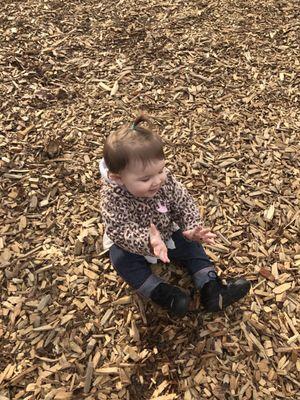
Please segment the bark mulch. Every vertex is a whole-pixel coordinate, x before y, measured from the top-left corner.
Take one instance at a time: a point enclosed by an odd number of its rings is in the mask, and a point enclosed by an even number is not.
[[[241,399],[299,399],[300,345],[299,309],[300,221],[299,199],[300,79],[300,6],[298,0],[177,0],[171,1],[27,0],[0,2],[0,47],[0,167],[1,173],[0,280],[1,284],[0,333],[0,399],[44,400],[87,399],[112,400],[119,399],[158,400]],[[99,206],[100,177],[97,169],[103,142],[110,131],[131,120],[140,109],[152,116],[166,142],[168,165],[196,198],[206,222],[219,236],[217,246],[205,248],[223,277],[244,276],[252,282],[251,292],[245,300],[223,313],[212,315],[201,312],[198,294],[194,295],[193,311],[182,320],[175,320],[135,295],[115,274],[102,247],[103,228]],[[188,290],[193,289],[189,278],[180,268],[156,266],[157,272]]]

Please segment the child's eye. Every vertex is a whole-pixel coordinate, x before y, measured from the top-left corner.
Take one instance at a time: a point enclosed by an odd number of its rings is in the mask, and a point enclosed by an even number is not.
[[[146,182],[149,181],[149,178],[145,178],[141,179],[142,182]]]

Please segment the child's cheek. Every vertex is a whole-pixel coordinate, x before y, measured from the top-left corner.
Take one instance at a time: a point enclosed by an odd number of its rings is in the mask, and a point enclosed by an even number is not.
[[[147,184],[143,182],[139,185],[139,189],[142,193],[143,192],[147,190]]]

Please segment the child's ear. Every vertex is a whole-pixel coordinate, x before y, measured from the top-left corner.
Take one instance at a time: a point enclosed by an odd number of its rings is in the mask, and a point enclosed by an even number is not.
[[[120,175],[115,173],[109,172],[108,175],[109,179],[110,179],[116,183],[120,185],[122,185],[122,183],[123,185],[122,180]]]

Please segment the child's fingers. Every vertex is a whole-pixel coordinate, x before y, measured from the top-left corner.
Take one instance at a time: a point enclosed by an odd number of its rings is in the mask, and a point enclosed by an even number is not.
[[[211,238],[206,238],[204,241],[205,243],[213,245],[215,244],[215,240],[213,238],[209,239]]]
[[[154,255],[158,257],[160,256],[161,250],[160,246],[158,245],[157,244],[154,248]]]
[[[211,238],[216,238],[217,236],[217,235],[210,232],[209,231],[206,235],[206,237]]]
[[[218,236],[214,234],[211,232],[207,232],[209,233],[207,233],[202,234],[201,232],[200,238],[201,236],[202,240],[205,240],[206,238],[210,238],[208,239],[212,238],[212,239],[217,237]]]
[[[150,226],[150,232],[153,236],[154,235],[157,233],[157,229],[153,223],[151,223]]]
[[[170,261],[167,255],[165,254],[160,258],[162,262],[163,261],[165,263],[169,263]]]
[[[203,235],[210,232],[210,229],[208,228],[199,228],[198,230],[198,234],[199,233]]]
[[[167,251],[164,253],[164,258],[163,262],[168,263],[170,262],[170,259],[168,258]]]
[[[155,234],[155,228],[153,224],[151,222],[150,227],[150,237],[153,237]]]
[[[213,238],[206,237],[202,239],[204,242],[212,244],[213,243],[214,244],[215,243],[215,239]]]
[[[154,253],[157,257],[161,257],[160,256],[162,253],[164,249],[164,244],[163,244],[160,242],[159,244],[158,242],[154,248]]]
[[[159,258],[162,262],[167,263],[171,262],[170,261],[167,255],[167,250],[166,248],[162,249],[163,248],[157,248],[154,252],[155,256]]]

